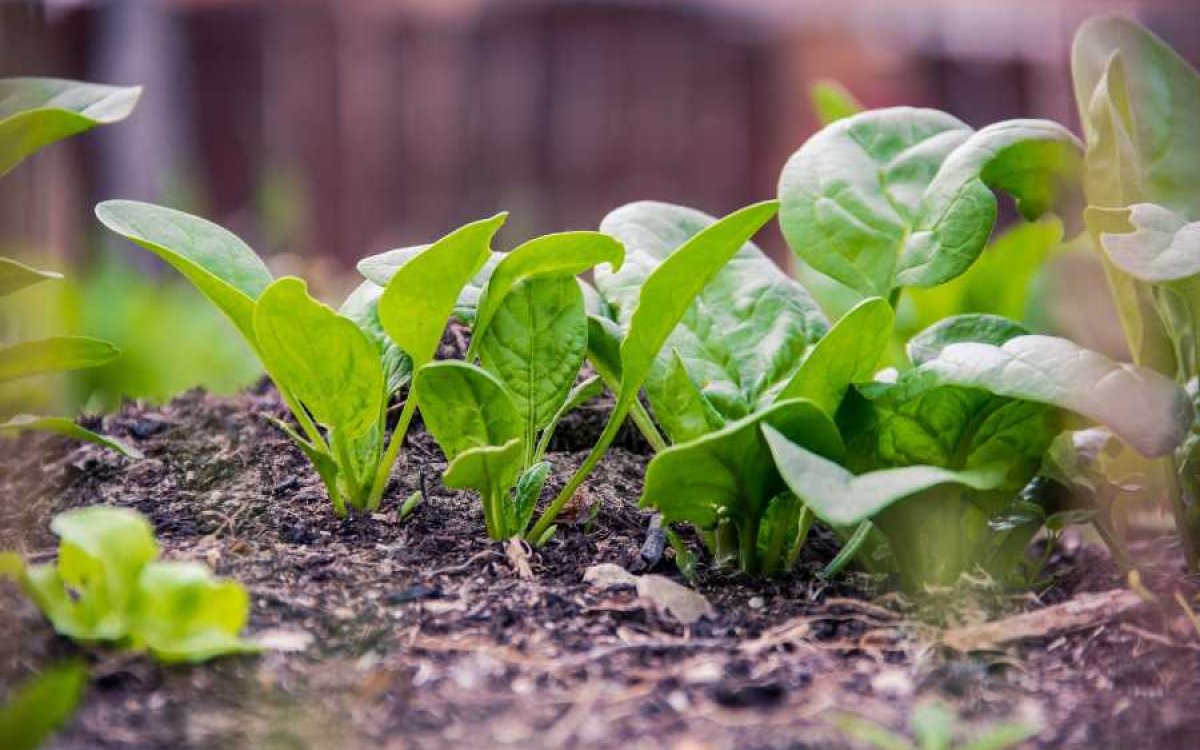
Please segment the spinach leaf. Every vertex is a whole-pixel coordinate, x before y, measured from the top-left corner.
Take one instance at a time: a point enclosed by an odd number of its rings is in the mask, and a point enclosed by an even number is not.
[[[252,347],[256,347],[253,325],[254,302],[273,280],[263,261],[239,238],[214,223],[176,210],[150,204],[124,200],[112,200],[97,204],[95,214],[107,228],[152,252],[184,276],[231,320]]]
[[[256,338],[265,366],[275,381],[295,395],[319,423],[348,437],[359,437],[379,423],[383,406],[384,376],[378,351],[354,323],[311,297],[303,280],[286,276],[276,281],[263,292],[255,305],[254,320]]]
[[[500,446],[523,435],[524,423],[518,408],[502,382],[485,370],[464,362],[451,360],[427,364],[418,372],[417,381],[421,409],[426,426],[450,461],[469,449],[485,446]]]
[[[33,430],[56,434],[79,441],[90,442],[112,450],[131,459],[140,459],[144,457],[140,450],[116,438],[98,433],[85,428],[68,418],[64,417],[17,414],[0,423],[0,433]]]
[[[121,87],[50,78],[0,78],[0,176],[4,175],[28,156],[46,145],[89,130],[99,125],[114,123],[124,119],[132,112],[141,93],[141,87]]]
[[[479,492],[483,500],[485,523],[489,535],[494,539],[506,539],[523,533],[533,509],[525,506],[529,499],[523,499],[521,511],[529,510],[522,523],[514,503],[507,502],[508,492],[522,473],[522,456],[524,451],[521,439],[517,437],[501,445],[485,445],[471,448],[460,453],[451,461],[444,474],[443,481],[447,487],[458,489],[473,489]]]
[[[547,426],[567,397],[583,363],[587,349],[588,333],[580,288],[573,275],[556,277],[531,278],[518,284],[507,293],[498,305],[488,308],[489,324],[476,340],[482,366],[498,378],[512,397],[525,425],[524,433],[531,441],[538,431]],[[480,314],[476,328],[486,319]]]
[[[82,662],[70,662],[46,670],[13,689],[0,710],[0,746],[10,750],[38,750],[53,733],[69,721],[86,691],[88,680],[88,670]]]
[[[882,298],[870,298],[861,302],[849,311],[806,353],[794,375],[780,390],[778,399],[805,398],[811,400],[827,413],[834,416],[849,384],[871,380],[889,342],[894,322],[894,316],[890,305]]]
[[[767,402],[766,396],[792,376],[805,350],[829,328],[823,314],[802,287],[787,277],[764,253],[747,241],[697,294],[657,355],[644,385],[654,412],[666,411],[670,395],[665,381],[673,350],[678,352],[689,378],[725,420],[741,418]],[[684,206],[642,201],[612,211],[603,221],[600,228],[625,243],[628,261],[617,271],[595,273],[595,285],[615,312],[617,322],[628,331],[647,279],[681,247],[715,223],[712,217]],[[676,421],[672,415],[658,415],[664,424]]]
[[[1023,326],[1009,319],[997,315],[981,314],[964,314],[945,318],[925,329],[910,339],[907,345],[907,354],[913,365],[920,365],[937,358],[945,347],[955,343],[974,342],[985,343],[999,346],[1011,339],[1029,333]]]
[[[659,353],[695,298],[715,275],[776,212],[777,203],[770,201],[746,207],[700,230],[675,250],[649,274],[641,285],[637,303],[629,315],[626,333],[620,347],[621,378],[616,402],[604,431],[577,471],[554,499],[530,532],[530,539],[539,540],[547,534],[557,515],[579,488],[611,444],[625,417],[636,402],[642,385],[649,374]],[[634,264],[630,243],[626,242],[628,267]]]
[[[1044,120],[1016,120],[998,123],[976,132],[953,117],[933,110],[893,108],[866,112],[833,123],[808,140],[789,160],[780,177],[781,227],[791,248],[812,266],[862,294],[888,297],[898,285],[931,286],[950,280],[970,267],[983,248],[996,221],[995,189],[1012,194],[1026,219],[1033,219],[1065,200],[1080,161],[1080,145],[1065,128]]]
[[[715,535],[713,555],[718,559],[736,556],[742,569],[752,573],[769,573],[781,567],[783,552],[790,547],[780,536],[787,537],[783,515],[795,519],[795,524],[786,524],[793,534],[799,531],[799,509],[784,512],[783,501],[771,502],[787,488],[774,466],[760,427],[772,425],[824,455],[839,459],[843,450],[837,430],[829,416],[812,402],[798,399],[781,402],[689,442],[672,446],[656,455],[648,467],[640,505],[661,511],[665,522],[688,522],[705,531],[715,532],[720,523],[730,523],[737,534]]]
[[[362,275],[377,286],[385,287],[397,270],[417,255],[428,249],[430,245],[426,244],[396,249],[360,260],[357,267]],[[465,324],[472,325],[479,299],[493,271],[504,255],[491,251],[481,269],[462,287],[453,309],[453,316]]]
[[[133,647],[144,647],[163,663],[202,662],[218,656],[257,652],[260,648],[237,635],[247,625],[250,609],[249,593],[235,581],[214,579],[207,567],[198,563],[173,561],[148,563],[140,574],[136,591],[130,606],[131,635]]]
[[[386,334],[379,319],[378,304],[384,288],[370,281],[363,281],[347,298],[339,309],[339,314],[354,322],[377,348],[384,369],[386,382],[386,394],[389,398],[397,394],[412,378],[412,361]]]
[[[58,336],[42,339],[0,346],[0,382],[40,374],[100,366],[119,356],[119,350],[107,342],[92,338],[76,336]]]

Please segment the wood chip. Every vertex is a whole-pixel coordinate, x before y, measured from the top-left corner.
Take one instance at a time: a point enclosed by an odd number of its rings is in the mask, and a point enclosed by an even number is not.
[[[1149,605],[1134,592],[1123,589],[1094,594],[1085,594],[1057,605],[983,624],[949,630],[942,634],[942,644],[959,651],[987,650],[1029,639],[1052,637],[1078,630],[1102,625],[1119,619],[1138,609]]]

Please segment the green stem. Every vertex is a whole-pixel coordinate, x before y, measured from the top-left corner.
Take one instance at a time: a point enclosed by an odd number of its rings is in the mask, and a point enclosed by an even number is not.
[[[377,467],[375,476],[366,505],[366,510],[372,512],[378,509],[390,475],[392,467],[396,461],[401,447],[415,412],[417,402],[411,385],[409,393],[405,402],[396,428],[392,434],[380,463]]]
[[[1200,529],[1193,519],[1193,509],[1189,508],[1184,496],[1184,488],[1180,478],[1178,465],[1174,456],[1162,459],[1159,465],[1165,486],[1169,496],[1172,510],[1185,556],[1188,572],[1193,573],[1200,572],[1200,552],[1197,547],[1200,542]]]
[[[331,432],[330,439],[338,468],[339,473],[343,478],[350,504],[358,511],[365,510],[360,498],[359,479],[355,464],[344,439],[337,430]]]
[[[640,401],[635,400],[630,410],[630,416],[639,430],[650,444],[653,450],[657,453],[661,452],[667,448],[668,444],[655,425],[645,408]]]
[[[563,508],[588,477],[613,441],[629,409],[619,398],[599,439],[585,458],[583,463],[541,516],[526,538],[536,543],[554,521]]]

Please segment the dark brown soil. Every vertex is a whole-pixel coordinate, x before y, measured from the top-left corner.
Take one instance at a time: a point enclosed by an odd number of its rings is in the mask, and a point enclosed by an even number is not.
[[[697,587],[714,605],[716,616],[686,628],[625,589],[597,590],[582,581],[585,569],[605,561],[639,571],[648,516],[635,507],[646,458],[636,437],[627,434],[587,484],[585,496],[600,507],[594,520],[583,507],[546,547],[531,553],[532,579],[519,578],[502,545],[486,540],[476,499],[440,485],[444,460],[427,434],[417,428],[397,468],[383,511],[374,517],[338,521],[304,459],[261,415],[284,415],[275,393],[264,387],[229,399],[192,392],[159,409],[130,405],[101,426],[143,448],[147,459],[133,463],[101,450],[53,438],[30,437],[6,446],[0,465],[0,545],[41,561],[55,554],[47,522],[62,509],[98,503],[135,507],[152,519],[167,557],[198,559],[243,582],[253,594],[252,632],[279,629],[313,636],[304,651],[220,660],[198,667],[162,668],[144,657],[77,647],[58,637],[12,584],[0,583],[0,694],[25,677],[70,655],[84,653],[92,666],[93,684],[76,718],[51,746],[58,748],[368,748],[508,747],[857,748],[830,721],[847,711],[902,730],[916,701],[934,696],[953,704],[968,734],[996,721],[1041,720],[1045,728],[1027,748],[1200,748],[1200,656],[1196,636],[1153,610],[1130,622],[1101,621],[1081,630],[982,655],[954,655],[936,645],[936,630],[921,626],[896,596],[878,596],[869,580],[848,577],[830,584],[813,575],[833,550],[818,538],[799,572],[780,580],[756,581],[702,566]],[[1023,601],[992,595],[991,603],[1023,610],[1123,585],[1104,554],[1071,543],[1051,560],[1053,583]],[[565,425],[558,447],[577,451],[599,430],[602,403]],[[397,520],[396,503],[422,485],[427,499],[404,523]],[[560,484],[582,454],[562,451],[552,456]],[[1167,601],[1174,584],[1147,578]],[[653,571],[680,579],[666,558]]]

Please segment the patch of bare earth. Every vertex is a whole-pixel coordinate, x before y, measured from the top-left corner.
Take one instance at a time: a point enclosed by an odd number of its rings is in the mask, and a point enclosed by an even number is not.
[[[374,748],[502,747],[835,748],[854,746],[828,722],[834,712],[854,712],[900,730],[917,699],[936,695],[954,704],[968,724],[1039,717],[1045,727],[1030,748],[1200,747],[1200,659],[1196,637],[1151,607],[1125,606],[966,655],[938,645],[942,633],[919,625],[896,597],[879,595],[866,580],[822,581],[814,574],[835,549],[824,537],[812,544],[801,570],[781,580],[757,581],[702,566],[697,586],[716,614],[685,627],[625,586],[604,590],[584,583],[584,571],[601,562],[680,579],[668,555],[648,570],[641,556],[649,516],[635,507],[647,455],[628,433],[587,484],[584,497],[547,547],[515,558],[485,537],[477,500],[440,485],[443,457],[423,429],[412,433],[381,512],[372,518],[337,520],[304,458],[261,416],[285,414],[273,390],[261,388],[229,399],[192,392],[159,409],[131,404],[101,426],[145,450],[146,460],[131,462],[90,446],[39,436],[5,444],[0,459],[0,548],[15,548],[39,562],[55,555],[47,522],[62,509],[98,503],[135,507],[152,519],[167,557],[203,560],[253,592],[252,632],[273,631],[299,649],[173,669],[104,649],[80,649],[58,637],[12,584],[0,583],[0,692],[48,664],[81,653],[91,662],[94,682],[74,722],[51,746],[58,748]],[[1076,544],[1054,555],[1050,570],[1055,582],[1034,598],[1009,602],[1012,613],[1041,611],[1122,587],[1102,553]],[[553,460],[559,487],[604,419],[599,405],[564,425]],[[396,503],[421,486],[426,499],[409,519],[397,521]],[[1149,581],[1166,596],[1183,581]]]

